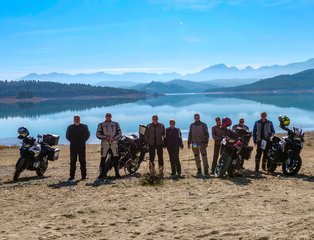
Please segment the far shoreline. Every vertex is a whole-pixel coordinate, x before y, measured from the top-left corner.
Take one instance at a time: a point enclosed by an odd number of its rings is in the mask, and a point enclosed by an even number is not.
[[[89,95],[85,96],[67,97],[62,97],[46,98],[40,97],[26,98],[8,97],[0,98],[0,103],[5,104],[27,103],[38,103],[48,101],[54,101],[59,100],[57,101],[78,100],[82,100],[82,101],[87,100],[91,100],[112,99],[141,99],[153,96],[153,95],[148,94],[144,93],[145,94],[129,94],[123,95],[103,96],[93,96]]]

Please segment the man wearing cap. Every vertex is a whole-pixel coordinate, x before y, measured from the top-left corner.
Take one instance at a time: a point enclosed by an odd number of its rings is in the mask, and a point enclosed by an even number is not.
[[[220,117],[216,117],[215,119],[216,125],[212,127],[212,135],[214,142],[214,147],[213,160],[211,169],[211,173],[212,175],[215,171],[219,155],[219,153],[221,150],[221,142],[223,137],[225,133],[224,129],[221,128],[221,121]]]
[[[267,120],[267,113],[262,111],[261,115],[261,119],[255,122],[255,124],[253,130],[253,137],[254,145],[257,146],[256,154],[255,159],[255,172],[259,172],[260,160],[263,153],[262,164],[262,169],[266,171],[266,160],[267,148],[266,146],[263,150],[261,147],[262,142],[265,141],[267,142],[275,133],[274,126],[273,128],[273,124],[271,121]]]
[[[86,142],[89,138],[90,137],[90,133],[87,125],[81,123],[80,120],[80,116],[76,115],[73,119],[74,123],[72,125],[68,126],[66,133],[66,138],[70,143],[70,176],[69,180],[72,181],[75,179],[75,175],[76,167],[77,157],[79,158],[81,174],[81,178],[82,180],[86,179],[87,175],[86,162]]]
[[[105,117],[105,121],[98,124],[97,130],[96,133],[96,137],[101,140],[101,151],[100,174],[98,178],[99,179],[103,179],[107,177],[108,170],[109,171],[112,167],[113,165],[115,172],[115,174],[116,178],[120,178],[118,162],[118,148],[117,141],[121,136],[122,134],[120,126],[118,122],[116,122],[112,121],[112,117],[111,113],[107,113]],[[109,150],[109,148],[112,152],[113,157],[106,162],[106,155]]]
[[[145,140],[146,142],[149,146],[149,159],[150,157],[149,168],[150,174],[154,176],[155,174],[155,165],[154,161],[156,152],[157,151],[158,160],[159,172],[159,177],[163,177],[164,172],[163,149],[163,143],[165,135],[165,128],[163,124],[158,122],[158,116],[153,114],[152,119],[152,123],[148,124],[145,133]]]
[[[244,118],[240,118],[239,121],[239,123],[234,125],[232,128],[233,131],[237,129],[244,129],[248,131],[249,131],[249,127],[248,126],[244,124]]]
[[[170,119],[169,123],[170,125],[166,130],[166,136],[164,140],[164,144],[167,149],[169,155],[171,167],[171,176],[175,176],[177,173],[179,177],[180,175],[181,177],[181,166],[179,158],[179,148],[183,149],[182,135],[180,129],[175,127],[175,123],[176,123],[174,119]]]
[[[208,169],[209,171],[209,168],[207,156],[207,150],[209,137],[208,128],[206,124],[200,120],[200,116],[198,113],[194,114],[194,123],[191,124],[190,127],[188,138],[188,148],[190,148],[192,143],[192,149],[194,154],[196,166],[197,168],[197,175],[201,175],[202,173],[201,165],[200,154],[202,155],[202,159],[204,171],[204,174],[207,175],[209,174]]]

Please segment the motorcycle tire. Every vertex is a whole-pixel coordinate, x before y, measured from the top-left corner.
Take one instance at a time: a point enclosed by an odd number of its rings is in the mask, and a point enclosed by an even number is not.
[[[235,165],[231,164],[230,163],[230,167],[228,169],[228,174],[231,178],[232,177],[235,175],[236,167]]]
[[[125,166],[125,172],[129,174],[131,174],[136,173],[140,166],[141,162],[138,156],[136,158],[128,160]]]
[[[25,169],[25,160],[24,158],[20,158],[16,164],[14,176],[13,177],[13,181],[17,181],[20,176],[20,175]]]
[[[37,170],[36,168],[36,173],[38,177],[43,177],[43,176],[46,171],[48,167],[48,162],[45,162],[41,163],[39,168]]]
[[[296,175],[299,171],[302,165],[302,158],[300,156],[296,155],[294,157],[297,162],[297,163],[291,171],[289,168],[288,166],[287,168],[287,162],[284,162],[282,165],[282,170],[284,174],[288,176],[292,176]]]
[[[276,170],[277,166],[277,164],[272,162],[272,161],[268,159],[267,162],[266,166],[266,170],[270,173],[272,173]]]
[[[222,177],[229,168],[232,160],[230,156],[224,153],[223,153],[218,162],[215,170],[215,177]]]

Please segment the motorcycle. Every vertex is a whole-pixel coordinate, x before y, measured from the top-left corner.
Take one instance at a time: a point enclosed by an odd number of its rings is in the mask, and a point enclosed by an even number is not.
[[[57,160],[59,158],[59,154],[60,150],[57,148],[53,148],[50,146],[58,145],[59,137],[58,135],[46,134],[42,136],[38,134],[37,139],[30,136],[19,137],[22,141],[22,145],[19,150],[20,150],[20,157],[17,162],[15,168],[15,172],[13,178],[14,181],[17,181],[23,171],[26,170],[35,171],[38,177],[42,177],[46,171],[48,167],[48,160],[53,161]]]
[[[292,176],[298,173],[302,165],[302,159],[300,153],[303,147],[304,141],[304,134],[301,129],[293,127],[292,130],[285,126],[280,125],[281,129],[287,131],[287,135],[281,138],[274,136],[271,139],[267,144],[268,148],[267,153],[267,159],[266,170],[271,173],[275,171],[277,167],[281,165],[283,173],[286,175]]]
[[[141,125],[140,126],[140,132],[139,136],[135,134],[128,135],[124,135],[119,138],[117,142],[118,146],[118,157],[119,169],[123,168],[125,173],[128,174],[132,174],[136,172],[139,168],[141,164],[145,157],[145,155],[148,151],[148,149],[146,145],[144,140],[145,126]],[[110,160],[113,156],[111,150],[109,150],[106,157],[106,162],[111,162]]]
[[[221,177],[227,172],[229,176],[233,176],[241,171],[243,167],[244,160],[250,159],[252,153],[253,147],[248,146],[252,133],[244,129],[240,128],[233,131],[227,128],[225,136],[222,141],[222,148],[223,148],[221,156],[217,164],[215,171],[215,177]]]

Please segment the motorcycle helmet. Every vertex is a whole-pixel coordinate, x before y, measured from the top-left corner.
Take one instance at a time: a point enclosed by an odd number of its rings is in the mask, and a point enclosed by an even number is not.
[[[18,134],[19,134],[18,138],[21,139],[22,139],[28,136],[29,134],[29,132],[27,128],[25,127],[22,127],[18,128]]]
[[[288,117],[284,115],[280,115],[278,118],[279,121],[281,126],[285,126],[285,127],[290,125],[290,121],[289,117]]]
[[[232,125],[232,120],[230,118],[226,117],[222,119],[221,127],[223,128],[228,127]]]

